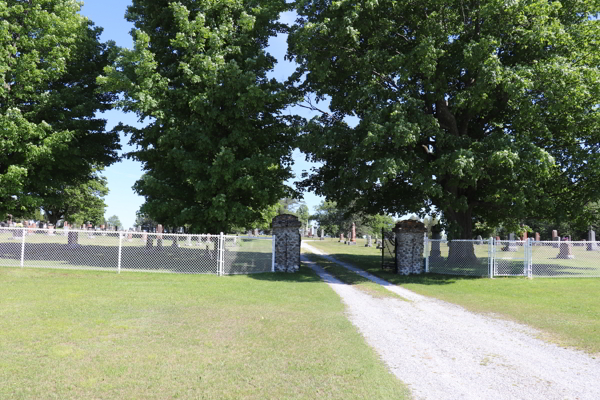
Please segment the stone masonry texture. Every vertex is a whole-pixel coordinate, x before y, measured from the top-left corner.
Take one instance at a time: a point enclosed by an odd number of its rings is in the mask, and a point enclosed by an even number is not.
[[[272,231],[275,238],[275,272],[297,272],[300,266],[300,255],[301,237],[299,230],[302,224],[295,215],[284,214],[274,217],[271,225]]]
[[[396,261],[397,273],[402,275],[419,274],[424,272],[423,264],[424,242],[424,234],[427,230],[421,221],[405,220],[397,223],[394,229],[396,233]]]

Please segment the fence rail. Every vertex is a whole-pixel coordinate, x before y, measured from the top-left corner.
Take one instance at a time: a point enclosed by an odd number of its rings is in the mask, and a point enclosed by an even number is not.
[[[537,277],[600,277],[600,242],[580,241],[535,241],[531,239],[525,241],[515,240],[498,240],[491,238],[484,240],[434,240],[425,238],[425,263],[427,272],[440,274],[474,276],[525,276],[530,278]]]
[[[63,230],[28,228],[0,228],[0,266],[93,270],[133,271],[230,275],[273,271],[273,237],[254,237],[226,235],[154,233],[123,231],[92,231],[67,229]]]

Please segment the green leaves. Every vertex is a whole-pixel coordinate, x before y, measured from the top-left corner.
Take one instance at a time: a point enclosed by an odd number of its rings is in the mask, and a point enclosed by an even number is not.
[[[64,185],[78,185],[91,179],[96,168],[109,165],[117,160],[118,134],[104,132],[105,120],[95,119],[95,112],[109,109],[114,96],[109,93],[96,92],[95,79],[104,66],[110,62],[111,46],[98,42],[101,31],[79,14],[79,2],[67,0],[35,0],[24,2],[11,0],[0,2],[0,121],[0,129],[3,134],[0,140],[0,213],[10,213],[17,217],[32,213],[34,208],[41,206],[41,200]]]
[[[150,123],[143,129],[123,128],[131,134],[131,143],[140,147],[129,155],[142,162],[146,173],[135,185],[135,190],[147,199],[140,212],[170,227],[186,226],[192,231],[217,232],[255,224],[281,198],[294,192],[282,183],[292,175],[289,167],[295,134],[291,126],[297,123],[295,118],[282,116],[281,111],[292,101],[281,84],[267,79],[267,72],[273,68],[275,60],[265,52],[268,39],[280,29],[277,19],[280,12],[288,8],[284,1],[274,0],[261,2],[260,6],[242,0],[204,1],[161,1],[135,0],[128,9],[127,17],[136,27],[134,51],[124,51],[114,67],[106,69],[106,75],[98,80],[106,89],[122,91],[124,99],[119,104],[125,111],[134,111],[140,119],[150,118]]]
[[[586,201],[597,200],[600,191],[592,189],[591,182],[600,183],[600,174],[588,165],[598,165],[600,136],[598,59],[589,45],[597,40],[598,20],[587,18],[598,10],[594,1],[566,3],[535,0],[515,2],[441,1],[383,1],[367,3],[303,1],[296,6],[300,17],[290,36],[288,57],[300,63],[292,82],[305,96],[330,97],[331,115],[315,118],[306,125],[300,148],[325,165],[300,184],[359,212],[428,213],[432,204],[443,213],[449,229],[464,238],[471,238],[473,219],[493,224],[530,217],[556,214],[559,209],[582,210]],[[352,128],[343,120],[351,116],[360,119]]]

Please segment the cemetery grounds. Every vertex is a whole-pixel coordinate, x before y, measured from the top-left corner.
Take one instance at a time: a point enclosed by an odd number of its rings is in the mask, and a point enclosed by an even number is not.
[[[171,272],[180,273],[217,273],[217,249],[218,235],[191,236],[189,240],[185,235],[179,235],[176,240],[173,235],[163,234],[159,250],[158,245],[157,234],[145,234],[137,232],[124,232],[121,253],[121,271]],[[51,236],[47,235],[47,230],[34,230],[25,237],[24,267],[64,269],[109,270],[117,271],[117,265],[119,238],[117,232],[102,232],[96,231],[78,232],[77,247],[69,248],[67,235],[61,230],[55,230],[56,234]],[[271,270],[272,240],[244,237],[235,239],[229,235],[225,241],[227,249],[226,274],[232,274],[256,272],[266,272]],[[0,230],[0,265],[19,267],[21,258],[21,237],[14,238],[12,230]],[[150,248],[145,245],[148,240],[154,245]]]
[[[395,284],[423,295],[437,298],[460,305],[473,312],[484,313],[526,324],[543,331],[543,339],[566,346],[571,346],[600,356],[600,278],[542,278],[528,279],[524,277],[498,277],[493,279],[476,277],[436,274],[431,273],[418,276],[402,276],[381,269],[381,251],[373,247],[364,247],[365,241],[357,238],[357,245],[350,246],[340,243],[338,239],[328,238],[324,241],[315,240],[308,243],[343,262],[348,263]],[[580,271],[587,273],[590,268],[599,269],[600,258],[595,258],[582,248],[573,247],[574,256],[587,257],[583,266],[580,258],[576,265],[574,260],[555,260],[558,249],[549,247],[537,249],[547,253],[548,259],[546,264],[554,270],[572,273]],[[486,268],[487,247],[476,245],[476,254],[484,263],[480,268]],[[361,285],[370,285],[360,278],[346,279],[346,283]],[[316,255],[308,255],[314,260],[326,265],[331,265]],[[447,249],[442,248],[442,256],[447,256]],[[357,275],[346,271],[347,276]]]

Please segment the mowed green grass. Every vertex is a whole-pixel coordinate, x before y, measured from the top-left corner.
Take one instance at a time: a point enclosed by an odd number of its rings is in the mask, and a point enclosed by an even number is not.
[[[600,278],[537,278],[533,279],[521,278],[476,278],[431,274],[416,276],[403,276],[381,270],[381,254],[379,250],[364,247],[364,242],[354,246],[343,245],[334,240],[309,242],[309,243],[340,260],[354,265],[391,282],[424,295],[437,298],[460,305],[474,312],[491,313],[526,324],[541,330],[545,339],[566,346],[572,346],[594,354],[600,353]]]
[[[303,267],[298,274],[261,274],[221,277],[206,275],[131,273],[119,275],[107,272],[0,268],[0,399],[133,399],[402,399],[411,398],[407,388],[391,374],[344,315],[344,308],[338,296],[311,271]]]

